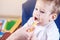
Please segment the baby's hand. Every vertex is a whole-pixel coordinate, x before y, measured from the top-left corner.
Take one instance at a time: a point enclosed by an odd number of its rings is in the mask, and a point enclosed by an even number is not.
[[[32,33],[28,39],[29,40],[38,40],[38,38],[34,35]]]
[[[29,32],[33,32],[35,28],[33,27],[28,28],[26,31]]]

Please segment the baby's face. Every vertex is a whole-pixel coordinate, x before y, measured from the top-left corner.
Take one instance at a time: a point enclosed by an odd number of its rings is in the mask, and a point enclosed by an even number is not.
[[[33,12],[33,16],[36,21],[39,21],[37,22],[41,25],[45,25],[49,23],[49,20],[51,20],[51,16],[52,6],[51,4],[49,5],[41,1],[42,2],[38,1],[37,2],[35,8]]]

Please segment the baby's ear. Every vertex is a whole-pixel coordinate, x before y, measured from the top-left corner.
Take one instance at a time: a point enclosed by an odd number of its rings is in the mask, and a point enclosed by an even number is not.
[[[57,13],[54,13],[51,15],[53,20],[56,20],[57,18]]]

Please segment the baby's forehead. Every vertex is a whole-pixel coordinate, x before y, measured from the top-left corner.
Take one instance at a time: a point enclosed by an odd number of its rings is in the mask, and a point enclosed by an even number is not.
[[[48,4],[41,1],[42,2],[37,1],[36,4],[35,8],[37,8],[41,10],[41,9],[46,10],[52,10],[53,8],[53,4]]]

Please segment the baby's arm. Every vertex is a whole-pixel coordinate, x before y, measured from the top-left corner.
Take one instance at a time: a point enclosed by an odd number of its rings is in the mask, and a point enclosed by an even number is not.
[[[20,28],[16,31],[5,40],[15,40],[19,39],[24,40],[28,38],[28,34],[27,36],[28,33],[24,30],[26,30],[26,28]]]
[[[26,39],[27,40],[29,35],[28,36],[28,32],[26,32],[26,29],[28,29],[30,24],[32,23],[29,23],[33,20],[32,19],[31,17],[28,22],[22,27],[17,30],[5,40],[15,40],[19,39],[24,40]]]
[[[33,36],[31,35],[29,39],[30,40],[38,40],[38,39],[35,35]]]

